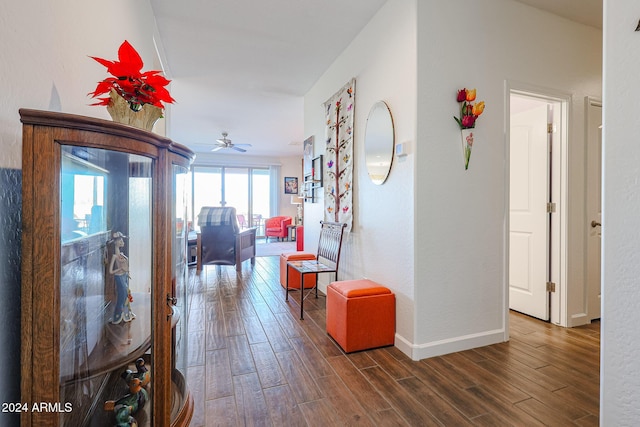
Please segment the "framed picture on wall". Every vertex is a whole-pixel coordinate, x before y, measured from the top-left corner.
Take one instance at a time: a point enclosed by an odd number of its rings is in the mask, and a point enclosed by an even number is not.
[[[296,177],[285,177],[284,180],[284,190],[285,194],[298,194],[298,178]]]
[[[305,177],[312,174],[313,164],[312,166],[313,150],[314,138],[315,137],[311,136],[304,141],[303,146],[303,171]]]

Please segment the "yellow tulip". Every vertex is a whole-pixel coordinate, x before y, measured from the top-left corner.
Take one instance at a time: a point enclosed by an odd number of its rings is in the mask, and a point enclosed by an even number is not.
[[[472,113],[474,116],[478,116],[481,115],[484,110],[485,105],[484,101],[483,101],[476,103],[472,108]]]
[[[466,100],[467,102],[471,102],[475,100],[476,98],[476,89],[467,89],[466,94]]]

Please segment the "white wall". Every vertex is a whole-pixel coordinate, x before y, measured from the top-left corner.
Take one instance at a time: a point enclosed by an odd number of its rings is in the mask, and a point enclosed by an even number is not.
[[[640,364],[638,356],[640,352],[640,288],[639,284],[640,270],[640,188],[638,184],[640,173],[640,147],[637,136],[640,132],[640,122],[637,111],[640,88],[638,73],[640,66],[640,33],[634,31],[640,15],[640,9],[636,0],[605,0],[605,33],[603,151],[603,243],[601,352],[600,423],[604,426],[624,426],[637,425],[640,414]]]
[[[86,95],[95,89],[97,82],[108,76],[105,68],[88,56],[95,56],[113,60],[117,58],[117,49],[126,38],[142,56],[146,70],[154,64],[156,57],[153,39],[155,28],[155,22],[149,2],[118,0],[109,3],[109,8],[92,2],[69,0],[61,3],[26,0],[19,2],[1,2],[0,7],[0,35],[3,59],[0,63],[0,141],[4,153],[0,158],[0,167],[20,167],[21,151],[21,127],[18,114],[18,108],[29,108],[59,111],[109,119],[106,108],[89,106],[93,101]]]
[[[584,225],[584,95],[600,96],[601,33],[597,29],[577,24],[510,0],[451,0],[446,2],[432,0],[418,2],[418,108],[416,156],[416,248],[416,334],[413,351],[414,358],[422,358],[504,340],[506,326],[505,307],[507,298],[505,273],[507,184],[504,126],[505,120],[505,80],[530,84],[571,93],[569,180],[572,186],[569,193],[569,213],[570,257],[569,286],[583,287],[584,255],[583,229]],[[465,87],[477,89],[478,100],[486,101],[486,109],[476,124],[476,138],[468,171],[463,168],[459,130],[452,116],[457,114],[456,91]]]
[[[396,294],[397,306],[396,342],[401,348],[406,347],[405,343],[413,341],[414,328],[413,197],[414,155],[394,160],[388,180],[381,186],[373,185],[368,177],[364,161],[364,131],[369,110],[376,101],[383,100],[388,104],[394,119],[396,140],[413,146],[415,142],[416,104],[416,42],[415,1],[390,0],[376,15],[305,96],[305,137],[315,136],[314,155],[324,154],[325,126],[323,103],[352,78],[356,78],[355,93],[354,142],[354,218],[352,230],[345,238],[340,269],[340,279],[368,278],[377,281],[390,288]],[[315,251],[323,212],[323,196],[317,203],[305,203],[305,251]]]
[[[4,368],[0,374],[0,402],[19,401],[19,359],[20,347],[19,266],[10,263],[20,251],[20,181],[22,129],[18,113],[19,107],[68,112],[109,119],[105,107],[90,107],[91,100],[86,95],[95,89],[96,83],[107,76],[105,69],[88,55],[116,60],[118,46],[127,38],[141,54],[145,64],[152,65],[156,59],[153,39],[155,24],[149,1],[115,0],[105,3],[70,0],[55,2],[26,0],[17,2],[6,1],[0,2],[0,140],[0,170],[13,178],[11,190],[3,180],[0,186],[0,217],[3,225],[0,229],[0,321],[4,326],[0,335],[0,342],[3,349],[0,363]],[[8,414],[1,414],[0,425],[17,425],[15,419],[10,420]],[[9,218],[18,218],[11,228],[4,227]]]
[[[504,128],[505,118],[505,82],[519,83],[571,94],[569,122],[569,239],[568,304],[565,310],[568,319],[585,311],[584,284],[584,96],[601,96],[601,32],[510,0],[488,0],[480,3],[469,0],[403,2],[390,0],[305,97],[305,137],[315,135],[316,155],[323,152],[324,126],[322,104],[351,77],[356,76],[355,228],[347,240],[344,267],[347,279],[365,276],[391,286],[398,298],[396,345],[414,360],[504,340],[507,335],[505,309],[507,305],[506,264],[507,183]],[[388,100],[394,117],[398,141],[409,142],[411,155],[401,160],[396,159],[388,182],[380,188],[369,183],[363,161],[362,138],[368,110],[376,99]],[[459,131],[452,115],[457,114],[456,91],[464,87],[477,88],[479,98],[488,105],[476,128],[477,139],[468,172],[463,169]],[[305,205],[306,225],[322,220],[322,201]],[[313,251],[318,231],[305,228],[305,249]],[[417,90],[417,113],[411,105]],[[397,222],[401,211],[399,227],[389,226],[389,221]],[[417,59],[412,58],[417,45]]]
[[[295,224],[295,219],[297,215],[297,205],[291,205],[291,199],[292,195],[284,193],[284,177],[297,177],[298,179],[299,193],[301,188],[303,180],[302,177],[302,145],[300,148],[300,156],[292,157],[282,158],[281,174],[278,186],[279,190],[279,215],[290,216],[292,219],[292,224]]]

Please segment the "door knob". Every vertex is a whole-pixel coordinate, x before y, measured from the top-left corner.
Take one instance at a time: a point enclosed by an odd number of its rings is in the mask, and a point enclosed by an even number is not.
[[[594,228],[598,226],[599,226],[603,225],[601,223],[594,220],[592,220],[591,223],[591,227]]]

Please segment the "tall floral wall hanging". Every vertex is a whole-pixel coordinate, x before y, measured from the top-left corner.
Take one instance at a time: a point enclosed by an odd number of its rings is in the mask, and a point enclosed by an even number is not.
[[[456,99],[460,106],[460,117],[454,117],[461,130],[461,137],[464,165],[466,171],[468,168],[472,149],[474,141],[474,130],[477,119],[484,111],[485,103],[481,101],[474,104],[476,97],[476,89],[465,89],[467,88],[458,91]]]
[[[353,211],[353,132],[355,97],[355,78],[348,83],[324,103],[326,118],[326,148],[324,173],[325,209],[324,217],[326,221],[346,223],[346,232],[352,228]]]

